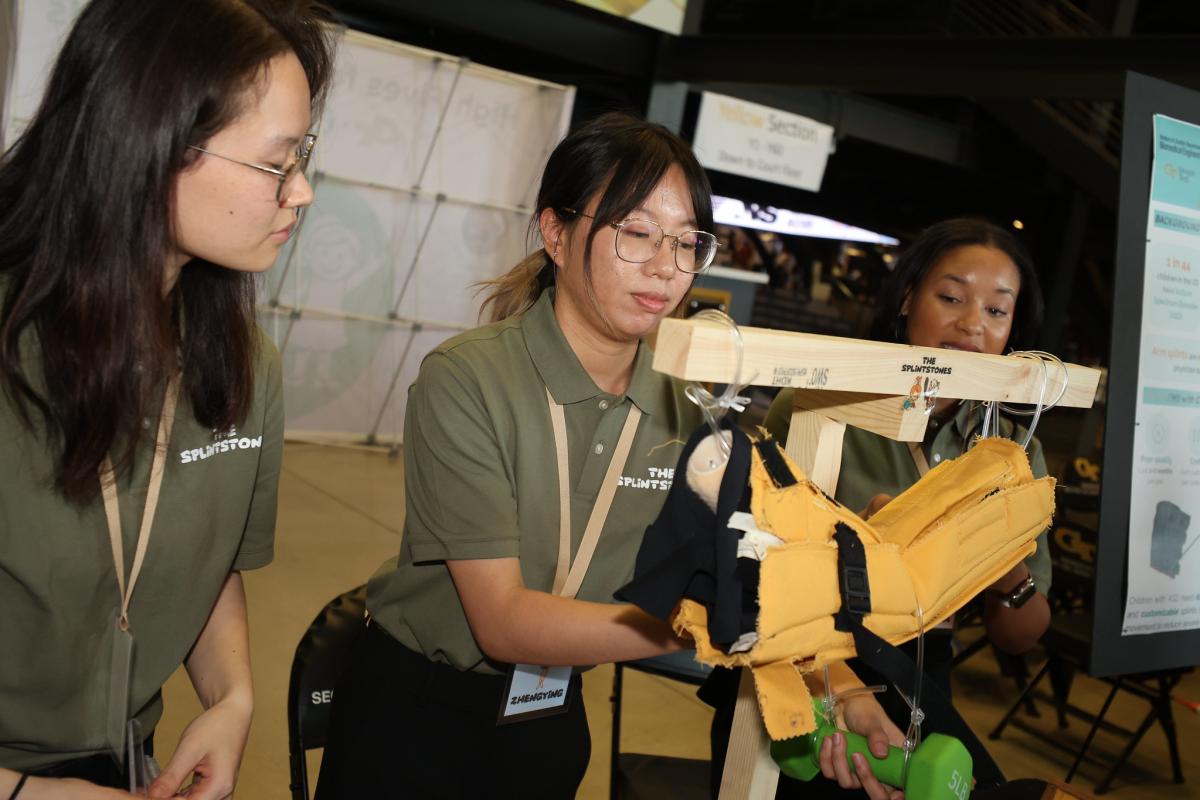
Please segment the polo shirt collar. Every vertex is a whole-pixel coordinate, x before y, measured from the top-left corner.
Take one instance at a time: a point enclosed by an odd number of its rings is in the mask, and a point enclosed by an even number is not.
[[[566,405],[591,399],[604,394],[587,373],[561,331],[554,313],[553,305],[554,289],[549,286],[522,318],[521,325],[527,348],[536,369],[557,403]],[[630,383],[626,394],[644,414],[654,415],[665,412],[664,382],[661,376],[656,375],[652,367],[653,353],[644,342],[639,342]]]
[[[971,437],[978,435],[986,412],[986,404],[979,401],[963,400],[951,421],[953,429],[961,441],[965,443]],[[1000,428],[1002,435],[1008,436],[1013,429],[1008,419],[1001,417],[1000,422]]]
[[[643,340],[639,343],[633,371],[627,395],[643,413],[652,416],[666,413],[669,396],[669,387],[674,385],[668,378],[655,372],[652,367],[653,352]]]

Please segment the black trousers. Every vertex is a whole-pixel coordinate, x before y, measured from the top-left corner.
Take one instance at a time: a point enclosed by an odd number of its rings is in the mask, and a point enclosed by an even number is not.
[[[408,650],[372,623],[356,645],[348,668],[335,689],[329,737],[322,761],[315,800],[343,798],[519,798],[555,800],[573,798],[587,768],[591,746],[579,677],[572,678],[567,713],[499,726],[495,725],[503,699],[506,677],[465,673]]]
[[[62,779],[69,778],[85,780],[103,787],[127,790],[129,786],[129,778],[123,765],[119,766],[109,754],[97,754],[45,766],[37,769],[25,770],[30,776]],[[153,733],[142,743],[146,756],[153,756]]]
[[[711,763],[712,797],[717,798],[732,725],[740,670],[719,670],[714,670],[700,691],[701,699],[714,706],[715,712],[710,733],[713,758]],[[777,800],[829,798],[860,798],[864,797],[862,789],[844,790],[835,781],[818,774],[811,782],[802,782],[781,774],[776,794]],[[936,629],[925,634],[925,674],[950,697],[950,678],[953,656],[950,631]],[[889,687],[888,691],[876,697],[891,720],[903,733],[909,725],[909,707],[894,689]],[[886,684],[886,680],[857,659],[851,659],[848,664],[865,685]],[[916,653],[915,641],[901,646],[915,661]],[[927,722],[923,729],[926,734],[937,730]],[[902,687],[908,693],[911,687]]]

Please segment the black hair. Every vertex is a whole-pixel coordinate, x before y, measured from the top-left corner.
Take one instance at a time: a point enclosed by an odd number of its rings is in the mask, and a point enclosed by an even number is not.
[[[926,229],[899,257],[892,273],[884,283],[871,337],[879,340],[905,343],[907,339],[907,317],[901,312],[905,301],[919,286],[934,264],[951,251],[963,246],[980,245],[999,249],[1013,261],[1020,275],[1020,284],[1008,345],[1013,350],[1034,349],[1042,325],[1044,304],[1036,269],[1028,252],[1010,232],[988,221],[974,218],[957,218],[939,222]]]
[[[50,446],[57,448],[55,485],[68,499],[84,503],[99,493],[98,466],[109,452],[119,473],[127,467],[142,436],[139,420],[154,411],[165,375],[183,361],[183,389],[198,423],[221,431],[243,420],[253,397],[253,367],[258,340],[253,277],[197,259],[185,266],[171,294],[163,296],[165,267],[173,245],[174,179],[199,156],[188,145],[201,145],[237,118],[253,94],[271,58],[291,51],[303,66],[316,107],[329,81],[333,54],[329,11],[315,0],[173,0],[169,2],[91,1],[79,14],[55,62],[41,104],[27,129],[0,161],[0,277],[5,285],[0,322],[0,383],[22,421],[32,430],[40,417]]]
[[[596,235],[608,225],[622,221],[647,198],[671,166],[679,165],[687,181],[698,228],[705,231],[713,229],[711,189],[706,173],[685,141],[662,125],[647,122],[625,113],[609,112],[589,121],[566,136],[551,154],[544,169],[530,228],[535,231],[542,212],[551,208],[562,221],[573,225],[590,199],[602,191],[586,242],[583,264],[587,282],[591,285],[591,246]],[[527,310],[554,279],[554,264],[542,249],[533,252],[503,276],[483,284],[489,290],[482,306],[494,321]]]

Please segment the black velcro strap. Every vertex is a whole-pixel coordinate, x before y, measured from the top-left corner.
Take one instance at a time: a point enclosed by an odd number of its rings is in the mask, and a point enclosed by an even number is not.
[[[864,547],[856,532],[849,526],[840,522],[835,526],[834,539],[838,546],[838,567],[839,587],[841,595],[841,608],[835,616],[835,629],[842,632],[851,631],[856,625],[861,626],[863,616],[871,612],[870,589]]]
[[[784,488],[794,485],[797,481],[782,456],[776,441],[772,439],[763,439],[754,443],[757,449],[770,478],[777,488]]]
[[[883,676],[893,685],[910,691],[916,683],[917,666],[907,654],[866,628],[863,623],[864,616],[871,611],[870,593],[864,547],[856,531],[844,523],[836,523],[833,537],[838,547],[838,568],[841,608],[835,616],[835,630],[852,633],[858,658]],[[926,678],[921,681],[922,691],[920,702],[930,727],[959,739],[969,751],[973,760],[973,771],[980,787],[998,786],[1004,783],[1005,779],[997,764],[946,696],[932,679]]]

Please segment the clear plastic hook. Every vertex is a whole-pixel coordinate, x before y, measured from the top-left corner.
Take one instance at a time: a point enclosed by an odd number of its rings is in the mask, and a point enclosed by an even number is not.
[[[998,401],[991,401],[984,403],[985,412],[978,439],[1000,435],[1000,412],[1004,411],[1013,415],[1031,417],[1027,430],[1021,441],[1022,448],[1027,450],[1032,440],[1043,413],[1057,406],[1064,396],[1069,387],[1069,373],[1064,362],[1056,356],[1046,351],[1016,351],[1009,354],[1010,357],[1024,358],[1037,361],[1041,369],[1041,382],[1034,410],[1019,409]],[[1046,402],[1046,396],[1050,381],[1048,361],[1058,366],[1062,379],[1058,393],[1051,402]]]
[[[690,383],[685,389],[685,395],[700,408],[704,418],[718,442],[723,458],[722,464],[727,461],[731,453],[729,437],[722,432],[719,426],[720,419],[731,409],[742,412],[750,402],[750,397],[741,396],[739,392],[753,380],[754,374],[743,383],[742,374],[744,343],[740,330],[736,322],[726,314],[714,309],[706,309],[691,317],[695,319],[718,321],[728,326],[735,344],[736,355],[735,370],[732,380],[720,395],[714,395],[699,383]]]
[[[1042,378],[1038,401],[1033,411],[1019,409],[1003,404],[998,404],[1001,409],[1015,415],[1032,417],[1021,446],[1026,449],[1032,440],[1037,426],[1044,411],[1054,408],[1061,401],[1069,387],[1069,373],[1063,361],[1053,354],[1045,351],[1036,350],[1034,351],[1018,351],[1010,354],[1010,356],[1037,360],[1041,366]],[[1053,362],[1061,372],[1061,385],[1059,391],[1052,401],[1046,404],[1045,399],[1049,383],[1049,370],[1046,362]]]
[[[912,755],[921,743],[922,733],[922,726],[925,716],[920,704],[924,669],[924,626],[923,610],[918,599],[915,604],[915,611],[917,619],[917,646],[916,671],[911,698],[897,687],[898,692],[910,708],[910,719],[903,746],[905,754],[902,774],[906,783],[908,769]]]

